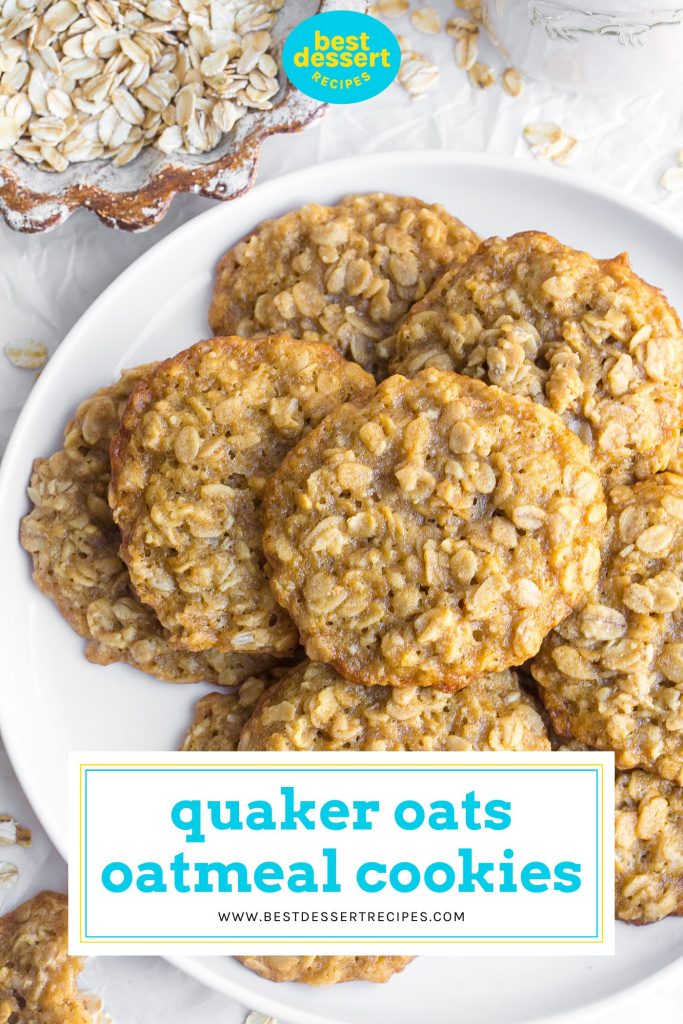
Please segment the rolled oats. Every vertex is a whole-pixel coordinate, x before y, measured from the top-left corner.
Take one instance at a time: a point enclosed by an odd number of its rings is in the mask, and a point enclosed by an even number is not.
[[[207,681],[219,685],[234,685],[250,674],[268,667],[271,659],[236,654],[227,655],[212,651],[196,654],[172,650],[166,634],[151,609],[141,603],[132,590],[129,574],[118,553],[121,539],[106,501],[111,474],[109,447],[127,401],[136,384],[152,369],[151,365],[124,372],[118,383],[104,388],[80,405],[72,422],[66,427],[63,450],[35,462],[28,494],[35,507],[21,522],[20,541],[33,558],[33,579],[42,591],[54,601],[63,616],[87,642],[86,655],[90,661],[104,665],[120,661],[164,680],[175,682]]]
[[[428,6],[418,8],[411,13],[410,20],[414,28],[423,33],[428,34],[438,34],[441,28],[441,20],[439,12],[433,7]]]
[[[669,168],[663,173],[660,182],[663,188],[672,192],[677,191],[683,187],[683,166],[679,166]]]
[[[31,830],[17,822],[10,815],[0,815],[0,846],[7,846],[18,845],[24,847],[30,846],[31,842]]]
[[[77,978],[84,965],[83,958],[67,956],[67,901],[65,896],[54,892],[44,891],[0,919],[0,1020],[21,1024],[39,1021],[43,1024],[95,1024],[99,1017],[90,1010],[90,996],[80,992],[77,986]]]
[[[382,17],[391,18],[397,18],[406,14],[409,9],[409,0],[376,0],[375,7],[377,11]]]
[[[283,331],[302,339],[323,341],[372,372],[378,373],[386,366],[380,346],[412,304],[422,296],[446,267],[462,263],[477,247],[478,236],[439,206],[430,206],[415,199],[377,194],[349,196],[335,206],[307,205],[276,220],[266,222],[224,256],[219,265],[209,317],[212,330],[217,334],[237,333],[244,337]]]
[[[449,19],[446,23],[445,28],[445,33],[458,40],[466,36],[471,36],[478,37],[479,31],[479,27],[475,21],[458,17]]]
[[[426,366],[455,370],[546,405],[558,413],[591,449],[594,467],[612,484],[642,479],[666,467],[677,451],[680,433],[680,382],[683,370],[683,335],[679,319],[662,294],[635,275],[625,255],[603,261],[574,250],[539,232],[525,232],[507,239],[489,238],[465,266],[445,273],[424,299],[415,305],[385,346],[390,356],[390,370],[412,376]]]
[[[504,90],[509,95],[515,98],[522,94],[524,87],[524,79],[518,70],[512,67],[506,68],[501,77],[501,83]]]
[[[21,343],[9,344],[5,346],[5,354],[14,367],[23,369],[40,370],[46,364],[49,354],[45,344],[31,340]]]
[[[8,862],[0,862],[0,889],[4,889],[9,888],[16,884],[18,880],[19,872],[17,867],[14,863]]]
[[[120,166],[132,160],[145,146],[153,145],[165,152],[202,153],[212,150],[247,110],[267,110],[279,88],[278,67],[270,52],[273,45],[270,31],[285,0],[256,0],[244,3],[217,4],[209,0],[108,0],[107,5],[81,0],[21,4],[21,0],[1,0],[0,5],[0,102],[0,149],[9,149],[45,170],[64,171],[71,162],[104,158]],[[215,110],[228,99],[232,103],[233,119]]]
[[[394,956],[247,956],[235,958],[245,966],[262,977],[275,982],[299,982],[315,986],[323,986],[358,980],[380,983],[385,983],[395,974],[401,972],[415,958]]]
[[[615,750],[616,765],[621,769],[642,768],[683,785],[683,611],[683,478],[667,472],[639,484],[614,488],[610,494],[608,539],[600,581],[573,614],[547,637],[532,665],[532,672],[539,685],[539,694],[559,735],[574,738],[596,749]]]
[[[267,477],[276,469],[289,449],[339,403],[354,397],[372,385],[372,378],[353,363],[346,362],[331,347],[314,342],[296,342],[284,335],[247,342],[235,337],[203,341],[157,367],[132,393],[111,446],[112,472],[110,503],[122,534],[121,552],[138,596],[153,608],[169,633],[171,644],[181,650],[285,655],[297,646],[297,633],[289,617],[279,608],[269,590],[261,544],[261,500]]]
[[[550,746],[547,730],[533,699],[520,687],[515,673],[506,672],[479,677],[455,695],[430,687],[396,689],[385,686],[363,686],[346,681],[329,666],[306,661],[287,672],[276,685],[265,692],[243,728],[239,744],[239,750],[351,750],[372,751],[549,750]],[[208,746],[200,749],[232,749],[227,747]],[[227,695],[216,694],[225,703]]]
[[[397,78],[398,82],[414,101],[423,98],[425,94],[437,84],[440,78],[440,68],[425,55],[411,49],[401,49],[401,63]]]
[[[496,75],[493,69],[488,65],[479,61],[477,61],[469,67],[469,77],[472,84],[476,87],[482,89],[489,88],[495,84],[496,80]]]
[[[544,634],[568,613],[597,579],[605,509],[599,480],[589,465],[587,450],[553,413],[452,373],[429,369],[411,381],[398,376],[388,379],[368,396],[337,409],[287,457],[267,486],[264,505],[264,549],[272,567],[271,587],[297,623],[310,658],[330,663],[350,680],[373,684],[438,685],[457,690],[477,675],[521,663],[539,648]],[[535,609],[521,606],[512,585],[522,579],[536,585],[542,596]]]
[[[454,55],[456,65],[464,70],[470,71],[476,63],[478,54],[478,45],[476,35],[467,33],[462,35],[456,39],[454,47]]]

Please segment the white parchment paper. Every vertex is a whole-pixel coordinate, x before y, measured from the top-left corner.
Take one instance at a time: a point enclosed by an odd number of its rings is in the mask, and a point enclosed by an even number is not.
[[[453,41],[444,35],[421,36],[404,17],[389,23],[393,30],[409,37],[413,48],[428,55],[442,69],[438,86],[419,101],[412,101],[396,83],[376,99],[357,106],[331,108],[323,122],[298,135],[269,139],[263,147],[259,181],[339,157],[400,149],[474,150],[534,160],[521,134],[525,123],[553,120],[582,142],[575,168],[656,205],[683,224],[683,192],[668,194],[658,183],[664,169],[677,163],[683,143],[683,96],[679,92],[628,100],[565,94],[530,82],[519,99],[508,97],[498,85],[484,91],[475,91],[453,61]],[[137,236],[107,229],[91,214],[80,212],[50,234],[34,236],[18,235],[0,222],[0,347],[31,338],[46,344],[51,353],[99,293],[142,253],[183,222],[208,208],[211,202],[191,195],[178,198],[161,226]],[[105,958],[88,962],[83,982],[101,995],[118,1024],[239,1024],[249,1009],[206,989],[157,958]],[[0,748],[0,813],[10,813],[35,830],[31,849],[3,848],[3,859],[15,861],[21,870],[18,885],[0,893],[0,914],[44,887],[66,888],[66,868],[34,817]],[[679,1021],[683,971],[628,1001],[628,1024],[671,1023]],[[0,453],[34,381],[36,373],[14,368],[0,351]],[[624,1024],[624,1007],[589,1015],[596,1024]],[[501,73],[505,65],[488,42],[481,43],[481,57]],[[460,14],[449,0],[431,0],[445,19]],[[466,196],[462,208],[451,211],[467,222]]]

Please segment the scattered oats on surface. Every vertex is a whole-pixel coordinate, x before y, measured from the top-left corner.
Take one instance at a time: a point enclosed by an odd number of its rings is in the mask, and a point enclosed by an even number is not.
[[[662,187],[668,191],[672,192],[677,191],[683,188],[683,166],[669,167],[663,174],[660,182]]]
[[[419,8],[412,13],[410,19],[414,28],[425,34],[437,34],[441,28],[441,20],[439,12],[434,8],[430,6]]]
[[[18,156],[47,170],[62,172],[72,163],[103,158],[120,167],[134,159],[144,147],[154,145],[163,152],[205,153],[215,147],[221,138],[248,109],[269,110],[278,88],[278,67],[270,52],[272,27],[284,0],[251,0],[241,3],[216,3],[209,0],[63,0],[36,4],[25,0],[0,0],[0,149],[13,149]],[[216,117],[216,107],[228,99],[234,106],[234,118]],[[166,130],[178,126],[181,139]]]
[[[482,21],[482,11],[481,0],[455,0],[455,6],[471,14],[472,17],[477,21]]]
[[[567,166],[571,164],[576,160],[580,153],[581,147],[581,143],[574,136],[565,135],[562,140],[562,144],[558,151],[554,152],[551,158],[553,162],[560,166]]]
[[[478,36],[479,31],[479,27],[473,20],[460,18],[451,18],[446,23],[445,30],[446,34],[450,35],[455,39],[459,39],[469,35]]]
[[[524,86],[524,81],[522,76],[518,70],[512,67],[508,67],[503,73],[501,80],[502,86],[505,92],[509,95],[516,98],[523,92]]]
[[[244,1024],[278,1024],[276,1018],[270,1016],[266,1016],[257,1011],[251,1011],[246,1018]]]
[[[524,137],[530,148],[533,155],[539,159],[553,159],[563,153],[567,144],[563,129],[558,125],[552,122],[534,122],[525,126],[523,130]]]
[[[383,17],[390,18],[397,18],[401,17],[407,13],[409,9],[409,4],[408,0],[376,0],[375,8]]]
[[[45,345],[32,340],[28,340],[22,343],[11,343],[5,346],[5,354],[13,366],[22,369],[40,370],[47,361],[49,354]]]
[[[0,889],[10,888],[12,886],[17,882],[19,874],[17,866],[10,862],[2,862],[0,865]]]
[[[17,845],[28,847],[31,842],[31,829],[21,825],[9,815],[0,815],[0,846],[6,846]]]
[[[474,65],[477,60],[478,52],[477,35],[468,33],[455,40],[454,51],[455,63],[459,68],[469,71]]]
[[[397,78],[398,82],[409,94],[413,100],[422,98],[427,91],[435,86],[440,76],[440,70],[431,60],[424,55],[411,50],[403,51],[401,65]]]
[[[471,83],[476,87],[482,89],[489,88],[495,84],[496,80],[496,74],[492,68],[487,64],[477,60],[469,69],[468,73]]]

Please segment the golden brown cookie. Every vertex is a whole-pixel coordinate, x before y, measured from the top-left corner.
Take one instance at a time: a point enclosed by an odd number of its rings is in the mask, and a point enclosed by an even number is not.
[[[247,956],[235,958],[247,967],[267,980],[279,982],[299,982],[316,986],[323,986],[359,980],[385,984],[394,974],[402,972],[408,964],[412,962],[413,957],[386,956]]]
[[[554,410],[591,447],[594,467],[611,483],[630,483],[665,468],[677,449],[680,430],[680,385],[683,369],[683,334],[679,319],[660,291],[635,276],[625,255],[601,261],[563,245],[549,235],[527,231],[507,239],[489,238],[464,267],[448,271],[410,312],[390,341],[392,371],[412,376],[427,365],[450,369],[494,384],[515,395],[528,397]]]
[[[441,207],[412,198],[378,194],[349,196],[334,206],[309,205],[263,224],[224,255],[218,267],[209,321],[214,334],[236,334],[247,337],[284,331],[295,337],[326,342],[373,373],[382,373],[386,364],[381,344],[413,303],[422,297],[439,275],[450,266],[461,264],[478,247],[478,236]]]
[[[132,394],[111,447],[112,465],[110,503],[122,534],[122,553],[138,596],[154,609],[176,647],[193,651],[212,649],[225,652],[288,655],[299,642],[293,623],[275,601],[268,586],[261,543],[261,504],[264,485],[289,449],[338,404],[358,395],[372,383],[372,378],[353,363],[346,362],[330,346],[278,336],[247,341],[232,337],[203,341],[161,364]]]
[[[630,771],[617,771],[615,775],[615,912],[617,918],[633,924],[649,924],[670,915],[679,916],[683,914],[683,789],[652,774],[637,769]],[[562,750],[588,750],[586,746],[575,740],[557,749]]]
[[[44,891],[0,919],[0,1023],[5,1024],[94,1024],[99,1017],[100,1001],[79,991],[76,980],[84,965],[84,959],[67,955],[67,897],[59,893]]]
[[[275,668],[258,676],[253,676],[245,680],[235,692],[210,693],[200,699],[195,705],[193,721],[180,749],[187,751],[237,751],[241,731],[265,690],[279,681],[289,669]]]
[[[683,479],[673,474],[661,474],[651,480],[613,489],[610,495],[608,539],[600,581],[571,616],[557,627],[546,639],[531,668],[539,686],[539,694],[559,735],[574,738],[596,749],[614,750],[619,769],[643,768],[683,785]]]
[[[516,674],[510,671],[483,676],[455,694],[429,687],[395,688],[384,686],[363,686],[346,681],[329,666],[307,661],[292,669],[273,687],[264,692],[242,730],[239,750],[352,750],[371,751],[550,750],[548,732],[533,698],[520,687]],[[215,694],[216,699],[225,703],[227,695]],[[232,735],[226,728],[226,741],[230,742]]]
[[[616,915],[623,920],[640,924],[652,923],[669,915],[683,915],[683,790],[677,785],[640,770],[617,772],[615,793],[616,887]]]
[[[272,567],[271,585],[277,598],[295,619],[310,659],[330,663],[347,679],[368,684],[434,685],[457,690],[475,677],[521,663],[538,650],[545,634],[569,612],[597,580],[605,508],[600,480],[590,466],[587,449],[552,411],[467,378],[430,368],[411,380],[395,375],[369,395],[339,408],[289,454],[266,488],[264,548]]]
[[[103,388],[81,403],[64,436],[64,448],[47,459],[36,459],[28,494],[35,507],[21,522],[20,542],[33,556],[33,579],[41,590],[50,597],[71,626],[88,641],[86,655],[90,661],[104,665],[120,661],[166,681],[178,682],[206,681],[221,685],[235,685],[251,673],[266,670],[272,659],[237,654],[227,655],[212,651],[200,654],[175,651],[169,646],[167,635],[151,609],[142,604],[133,593],[127,569],[118,554],[121,538],[106,501],[111,474],[109,447],[127,401],[134,387],[153,369],[151,365],[125,371],[117,383]]]

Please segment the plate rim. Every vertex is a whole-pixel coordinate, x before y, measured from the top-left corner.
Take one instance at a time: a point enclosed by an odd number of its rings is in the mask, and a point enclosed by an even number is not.
[[[304,167],[270,179],[228,204],[217,205],[195,216],[158,241],[136,259],[101,292],[68,331],[28,396],[13,427],[0,467],[0,503],[10,489],[14,466],[24,430],[24,425],[49,392],[53,375],[59,374],[62,362],[68,361],[70,349],[98,314],[100,306],[112,299],[147,262],[158,260],[168,248],[178,245],[180,239],[200,231],[209,218],[224,218],[228,226],[233,203],[258,205],[260,199],[267,203],[272,194],[286,194],[289,183],[300,183],[327,173],[343,180],[345,168],[357,170],[370,163],[375,171],[385,166],[419,167],[427,170],[434,165],[471,168],[480,166],[503,173],[508,172],[523,178],[546,181],[556,186],[564,184],[593,198],[601,198],[640,216],[661,228],[683,245],[683,229],[658,208],[613,186],[595,180],[588,174],[545,166],[515,157],[498,156],[482,152],[454,152],[421,148],[355,155]],[[14,741],[10,720],[12,703],[0,701],[0,732],[7,754],[25,795],[59,854],[65,861],[68,828],[56,822],[42,800],[27,764]],[[287,1020],[293,1010],[275,998],[255,992],[237,980],[208,977],[198,958],[168,955],[165,959],[197,980],[242,1002]],[[609,1006],[618,1006],[636,991],[641,991],[682,967],[683,955],[621,989],[580,1007],[532,1019],[534,1024],[548,1024],[591,1016]],[[297,1024],[347,1024],[341,1018],[325,1016],[306,1010],[297,1010]],[[4,688],[0,676],[0,694]]]

